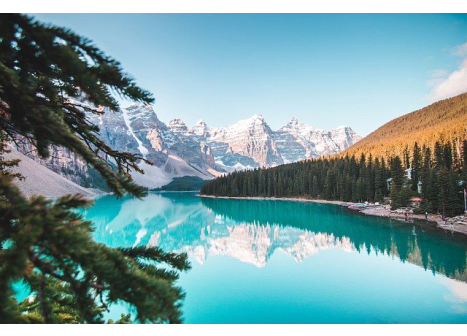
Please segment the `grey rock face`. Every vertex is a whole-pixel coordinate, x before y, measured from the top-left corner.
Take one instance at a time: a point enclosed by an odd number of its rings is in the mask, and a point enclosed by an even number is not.
[[[138,181],[149,187],[156,187],[159,182],[165,184],[173,177],[190,175],[209,179],[225,172],[260,167],[269,167],[321,156],[339,153],[361,139],[350,127],[339,127],[331,131],[321,130],[305,124],[294,118],[279,130],[273,131],[260,114],[225,127],[211,128],[201,119],[190,130],[181,119],[173,119],[167,125],[159,120],[151,105],[134,104],[117,112],[107,111],[102,115],[88,114],[89,121],[99,126],[99,137],[108,145],[115,149],[140,155],[154,164],[152,168],[145,167],[147,174],[142,179],[139,175]],[[82,184],[83,176],[89,175],[88,167],[80,158],[65,149],[53,148],[53,156],[47,160],[42,160],[31,154],[30,156],[44,165],[77,183]],[[22,153],[28,152],[30,148],[23,148]]]

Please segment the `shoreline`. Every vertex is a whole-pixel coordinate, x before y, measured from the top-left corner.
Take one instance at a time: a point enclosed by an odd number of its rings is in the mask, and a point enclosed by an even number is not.
[[[335,201],[315,199],[299,198],[288,198],[266,197],[238,197],[216,196],[198,194],[197,196],[202,198],[225,199],[250,200],[259,200],[282,201],[300,202],[309,203],[327,204],[336,205],[344,207],[348,207],[349,205],[354,204],[353,202]],[[425,215],[421,215],[411,214],[409,219],[413,220],[413,219],[427,222],[436,223],[436,226],[446,231],[457,232],[467,235],[467,225],[455,224],[447,224],[442,219],[441,215],[428,214],[428,220],[425,220]],[[387,210],[385,207],[380,205],[381,206],[371,206],[362,210],[358,210],[359,213],[370,216],[385,217],[395,219],[404,219],[404,215],[396,212]],[[408,225],[411,222],[407,222]]]

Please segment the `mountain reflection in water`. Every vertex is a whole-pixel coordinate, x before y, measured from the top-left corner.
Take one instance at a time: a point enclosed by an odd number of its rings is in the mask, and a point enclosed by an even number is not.
[[[323,250],[336,248],[344,251],[387,255],[467,283],[467,239],[462,235],[441,230],[433,225],[422,222],[409,224],[394,220],[356,214],[344,208],[330,205],[294,202],[235,200],[199,198],[192,193],[151,193],[144,199],[125,198],[118,200],[112,196],[106,196],[98,199],[95,206],[85,211],[86,217],[95,223],[95,239],[111,246],[132,246],[139,245],[158,246],[167,251],[186,252],[200,263],[215,255],[227,256],[263,268],[276,251],[281,251],[299,262]]]

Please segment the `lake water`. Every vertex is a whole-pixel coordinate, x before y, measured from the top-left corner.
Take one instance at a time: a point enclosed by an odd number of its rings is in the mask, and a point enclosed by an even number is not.
[[[200,198],[191,193],[152,193],[142,200],[107,196],[97,199],[95,206],[85,212],[85,217],[96,223],[95,239],[113,247],[143,245],[158,246],[167,251],[187,252],[193,269],[181,275],[179,284],[187,293],[183,308],[186,323],[467,323],[467,240],[465,236],[441,230],[428,223],[404,223],[396,220],[365,216],[342,207],[322,204],[276,201],[232,200]],[[109,315],[115,317],[125,310],[124,306],[116,306]]]

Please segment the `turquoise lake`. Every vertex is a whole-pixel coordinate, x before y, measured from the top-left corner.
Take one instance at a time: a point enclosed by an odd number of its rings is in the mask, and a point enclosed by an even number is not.
[[[365,216],[340,206],[283,201],[232,200],[199,198],[193,193],[151,193],[142,200],[109,196],[98,198],[94,206],[84,212],[86,218],[95,222],[95,240],[114,247],[143,245],[158,246],[167,251],[188,253],[192,266],[190,271],[182,274],[178,284],[187,292],[183,307],[185,323],[467,323],[467,236],[441,230],[425,222],[406,223],[385,218]],[[109,317],[117,317],[127,309],[123,306],[114,306]]]

